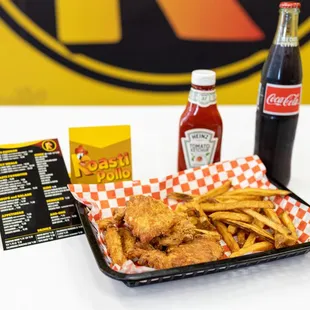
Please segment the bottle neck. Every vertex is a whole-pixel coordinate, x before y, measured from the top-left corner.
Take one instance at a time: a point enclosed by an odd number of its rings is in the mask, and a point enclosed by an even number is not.
[[[206,86],[202,86],[191,84],[191,89],[189,95],[188,102],[190,105],[193,104],[197,105],[197,106],[205,108],[214,105],[216,105],[216,96],[215,85]]]
[[[215,90],[215,85],[203,86],[191,84],[191,88],[196,89],[194,90],[207,91],[211,91]]]
[[[273,44],[278,45],[285,46],[294,47],[299,45],[298,34],[298,30],[299,14],[300,10],[296,8],[288,8],[284,9],[280,9],[280,13],[279,18],[277,30],[273,43]]]

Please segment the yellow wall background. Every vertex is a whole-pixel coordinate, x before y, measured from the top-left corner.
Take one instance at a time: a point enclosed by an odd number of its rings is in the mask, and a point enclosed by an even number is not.
[[[79,105],[103,105],[107,104],[120,105],[172,105],[185,104],[188,95],[188,91],[178,92],[156,92],[132,90],[107,84],[88,78],[65,67],[43,54],[21,38],[0,19],[0,36],[1,40],[0,57],[0,65],[2,76],[0,90],[0,104],[19,105],[62,105],[66,104]],[[244,79],[217,88],[219,104],[255,104],[260,76],[260,71]],[[302,47],[302,56],[304,73],[302,102],[310,105],[310,41]],[[85,64],[91,66],[85,59],[74,59],[75,55],[71,54],[60,46],[53,47],[73,61],[85,62]],[[300,30],[302,36],[310,32],[310,17]],[[233,72],[243,66],[248,65],[246,61],[242,65],[234,64],[225,69]],[[248,63],[257,59],[264,59],[268,51],[261,51],[253,58]],[[126,77],[136,79],[135,75],[123,70],[122,74]],[[179,77],[184,81],[190,81],[190,74]],[[34,29],[37,35],[45,38],[39,29]],[[46,44],[55,44],[47,38]],[[220,77],[222,68],[216,72]],[[136,77],[144,79],[143,73]],[[12,14],[20,14],[12,10]],[[27,23],[27,19],[19,19]],[[153,77],[144,76],[149,80]],[[4,3],[10,1],[0,0]],[[112,73],[114,69],[108,68]]]

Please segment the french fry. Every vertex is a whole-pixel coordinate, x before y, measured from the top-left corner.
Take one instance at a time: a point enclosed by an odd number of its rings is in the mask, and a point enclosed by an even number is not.
[[[235,195],[250,195],[268,197],[273,196],[277,196],[277,195],[281,196],[285,196],[289,194],[290,194],[290,192],[286,190],[271,189],[266,189],[250,188],[246,188],[244,189],[238,189],[231,191],[225,193],[224,195],[234,196]]]
[[[242,248],[246,240],[245,239],[245,231],[243,230],[239,230],[237,234],[238,243],[240,247],[241,248]]]
[[[230,224],[227,229],[229,233],[232,233],[230,234],[235,235],[237,232],[238,231],[238,227]]]
[[[269,210],[265,209],[264,208],[264,212],[267,217],[273,221],[278,224],[281,224],[281,222],[277,214],[274,210],[268,209]]]
[[[216,229],[212,223],[210,221],[208,217],[204,212],[201,207],[198,203],[193,203],[194,206],[197,211],[198,211],[199,215],[199,220],[200,224],[198,224],[199,228],[206,228],[208,230],[216,230]]]
[[[285,243],[287,242],[287,237],[284,235],[276,231],[275,234],[275,246],[278,250],[280,248],[285,247]],[[275,211],[270,209],[269,211],[264,210],[265,215],[270,219],[276,223],[281,225],[282,224],[276,212]]]
[[[197,228],[206,229],[211,231],[215,231],[216,230],[215,226],[211,223],[207,215],[204,214],[204,216],[199,217],[199,220],[197,224],[196,225]]]
[[[174,192],[173,193],[169,193],[167,196],[168,198],[173,199],[179,201],[191,201],[197,196],[193,195],[186,194],[182,193]]]
[[[243,209],[242,211],[247,214],[252,216],[253,218],[257,219],[263,223],[267,226],[273,229],[273,230],[285,235],[290,235],[292,234],[289,229],[284,226],[281,224],[276,223],[265,216],[259,213],[249,209]]]
[[[209,191],[206,193],[200,196],[196,199],[198,203],[204,202],[205,201],[209,198],[212,198],[225,193],[229,190],[231,186],[231,182],[230,181],[226,181],[223,185],[219,187]]]
[[[217,203],[220,202],[215,199],[217,198],[206,198],[204,201],[204,202],[209,203]]]
[[[253,232],[251,232],[248,237],[243,247],[247,247],[252,245],[254,244],[257,237],[257,234]],[[253,225],[254,225],[262,229],[264,226],[264,224],[256,219],[253,221]]]
[[[296,244],[297,243],[297,239],[296,239],[291,236],[285,235],[278,233],[276,233],[275,236],[275,246],[277,249],[286,247],[287,246],[292,246]]]
[[[291,236],[280,234],[282,233],[276,232],[275,233],[275,245],[276,249],[283,248],[283,247],[295,245],[297,241],[297,234],[295,238],[293,235],[293,233]],[[275,211],[270,209],[267,212],[267,209],[264,210],[265,215],[276,223],[282,225],[281,221]],[[292,229],[295,230],[294,225]]]
[[[276,231],[274,236],[275,240],[275,245],[276,249],[282,248],[285,247],[288,240],[287,236],[284,235]],[[267,212],[267,209],[265,209],[264,212],[267,217],[274,222],[281,225],[282,224],[278,216],[275,211],[270,209]]]
[[[194,204],[194,206],[197,210],[199,212],[199,216],[202,217],[206,217],[206,215],[203,210],[202,207],[198,204]]]
[[[198,223],[199,219],[196,217],[189,217],[189,220],[192,224],[196,226]]]
[[[270,201],[237,201],[239,202],[227,203],[219,203],[215,204],[205,203],[201,203],[201,206],[204,212],[209,212],[226,211],[238,209],[252,209],[269,208],[273,209],[274,207],[273,203]]]
[[[193,202],[184,202],[186,203],[181,203],[177,204],[176,210],[174,211],[181,213],[185,213],[189,216],[194,216],[199,217],[199,212],[197,206],[196,206],[197,204]]]
[[[231,198],[229,197],[231,196],[226,196],[230,198],[225,200],[219,199],[217,199],[219,200],[215,199],[216,201],[214,202],[219,203],[234,203],[238,201],[238,200]],[[204,202],[208,202],[210,201],[206,201]]]
[[[286,237],[286,236],[279,233],[276,233],[275,236],[275,245],[276,249],[279,249],[285,247]]]
[[[216,231],[216,229],[214,225],[212,224],[208,218],[204,218],[202,222],[202,218],[199,218],[199,220],[197,224],[196,225],[195,224],[196,228],[201,229],[205,229],[211,231]]]
[[[178,203],[176,207],[175,212],[184,213],[188,210],[186,209],[188,209],[186,205],[182,203]]]
[[[235,225],[242,228],[242,229],[247,230],[247,231],[256,233],[259,236],[269,241],[274,241],[274,237],[270,233],[259,227],[255,225],[237,221],[229,220],[224,222]]]
[[[233,220],[241,221],[243,222],[250,223],[254,220],[253,219],[252,217],[242,213],[232,212],[225,212],[221,211],[223,212],[216,212],[209,215],[210,218],[214,221],[223,221],[228,219]]]
[[[232,252],[236,252],[240,250],[240,248],[238,244],[233,237],[227,230],[227,229],[226,225],[221,222],[215,221],[215,223],[214,223],[218,231],[221,235],[223,239],[224,240],[231,251]]]
[[[211,231],[199,229],[195,229],[195,231],[199,232],[205,235],[215,239],[218,241],[222,240],[221,239],[221,235],[217,232],[215,231]]]
[[[284,225],[291,231],[292,235],[293,238],[298,239],[297,233],[295,228],[291,220],[287,211],[284,211],[280,216],[280,218]]]
[[[195,217],[199,218],[199,213],[197,209],[195,208],[187,208],[186,212],[185,213],[190,217]]]
[[[259,252],[266,251],[270,250],[274,248],[274,246],[272,243],[265,241],[264,242],[260,242],[252,245],[248,247],[244,247],[238,251],[231,254],[230,258],[232,258],[247,254],[254,252]]]
[[[230,195],[220,195],[222,196],[217,196],[215,199],[219,202],[224,202],[247,201],[254,200],[258,201],[262,200],[262,198],[261,196],[247,195],[248,196],[242,195],[234,195],[233,197]]]

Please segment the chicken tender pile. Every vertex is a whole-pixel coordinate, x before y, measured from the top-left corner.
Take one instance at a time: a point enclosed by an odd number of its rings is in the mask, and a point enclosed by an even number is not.
[[[166,269],[213,261],[223,258],[232,258],[248,254],[292,246],[298,243],[298,235],[290,214],[284,210],[279,216],[275,210],[275,204],[267,197],[286,196],[290,194],[288,190],[251,188],[233,189],[231,181],[227,180],[220,186],[200,195],[195,195],[173,192],[168,194],[168,198],[177,201],[176,211],[172,211],[161,201],[148,196],[139,195],[131,197],[125,208],[117,208],[112,219],[104,219],[98,222],[99,229],[105,232],[105,241],[108,251],[113,263],[120,266],[129,259],[133,260],[136,264],[157,269]],[[224,255],[223,250],[219,243],[220,239],[225,242],[230,251]]]
[[[137,195],[130,198],[125,208],[116,210],[112,219],[104,219],[98,222],[99,229],[105,232],[105,242],[110,256],[114,264],[121,266],[128,259],[133,260],[136,264],[157,269],[164,269],[201,263],[217,260],[224,254],[216,236],[200,233],[197,228],[189,219],[187,214],[175,212],[168,208],[164,203],[149,196]]]

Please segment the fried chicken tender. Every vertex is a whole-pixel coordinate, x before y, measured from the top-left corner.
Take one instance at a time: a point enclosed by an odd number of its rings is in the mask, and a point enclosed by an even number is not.
[[[113,264],[117,264],[117,265],[121,266],[125,263],[126,259],[123,250],[121,238],[116,227],[108,227],[105,236],[105,241],[107,248],[108,251],[112,260]]]
[[[130,254],[138,259],[138,264],[148,266],[152,268],[159,269],[166,269],[176,267],[184,266],[218,260],[223,254],[223,250],[219,243],[214,240],[214,239],[200,235],[197,235],[193,240],[187,243],[182,244],[178,246],[170,248],[167,254],[164,252],[157,250],[152,250],[136,249]]]
[[[121,238],[123,251],[127,258],[128,253],[134,249],[136,241],[136,239],[132,234],[128,228],[124,227],[119,229],[119,233]]]
[[[157,242],[159,246],[165,246],[169,247],[173,246],[177,246],[183,242],[187,242],[193,240],[194,236],[196,233],[195,229],[196,229],[195,225],[192,224],[187,217],[179,216],[177,216],[177,223],[173,226],[169,235],[164,237],[158,238]]]
[[[125,215],[125,208],[115,208],[117,209],[112,209],[113,211],[113,216],[114,222],[116,226],[121,226],[123,224],[123,220]]]
[[[131,255],[132,257],[139,258],[137,263],[142,266],[147,266],[151,268],[160,269],[165,269],[172,268],[172,265],[166,253],[159,250],[152,250],[136,249]]]
[[[108,227],[116,226],[120,226],[122,225],[125,213],[125,208],[114,208],[113,210],[112,208],[113,218],[106,218],[102,219],[97,222],[98,224],[99,229],[102,230],[106,231]]]
[[[130,198],[130,199],[125,210],[125,222],[132,230],[133,235],[139,238],[142,243],[146,243],[150,242],[154,238],[160,236],[169,234],[170,228],[177,222],[176,217],[173,211],[166,206],[162,201],[155,199],[149,196],[138,195]]]
[[[146,252],[147,251],[152,251],[156,249],[150,244],[148,243],[142,243],[138,241],[139,242],[136,242],[133,249],[129,250],[127,254],[127,258],[133,260],[137,259],[141,254],[142,253],[141,250]]]
[[[109,218],[105,218],[105,219],[100,220],[96,223],[98,223],[98,226],[99,230],[103,230],[106,231],[108,227],[112,227],[114,226],[114,222],[113,219]]]

